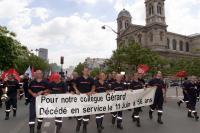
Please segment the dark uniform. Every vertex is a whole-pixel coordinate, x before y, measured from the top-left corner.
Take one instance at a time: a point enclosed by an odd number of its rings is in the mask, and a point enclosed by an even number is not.
[[[17,106],[17,93],[19,88],[20,90],[19,82],[16,80],[7,80],[9,81],[5,81],[3,85],[4,90],[7,86],[7,95],[9,98],[9,100],[5,102],[6,106],[6,111],[5,109],[6,115],[5,121],[6,120],[10,119],[9,118],[9,114],[11,110],[11,105],[13,110],[13,114],[14,118],[16,116]]]
[[[34,133],[35,122],[36,118],[36,107],[35,103],[36,99],[35,97],[30,96],[29,114],[29,120],[30,132],[33,133]],[[29,89],[34,93],[38,93],[38,92],[47,90],[48,88],[48,83],[46,81],[42,80],[41,82],[36,82],[38,81],[34,80],[29,84]],[[37,121],[38,123],[37,128],[38,132],[40,132],[43,120],[42,118],[38,118]]]
[[[96,81],[95,84],[95,89],[96,87],[95,92],[98,93],[102,93],[106,92],[109,88],[108,84],[109,83],[105,82],[102,84],[98,81]],[[96,121],[98,132],[100,133],[102,129],[104,129],[103,125],[102,125],[104,117],[104,114],[97,114],[96,117]]]
[[[149,115],[150,119],[154,118],[153,117],[153,115],[152,115],[155,109],[157,109],[158,113],[158,120],[157,120],[159,124],[163,124],[162,120],[161,119],[163,112],[163,104],[164,100],[163,93],[164,83],[162,79],[155,78],[151,80],[150,79],[149,84],[150,86],[154,86],[158,87],[156,89],[154,100],[154,101],[153,105],[150,106],[151,110],[150,108]]]
[[[123,129],[122,124],[121,126],[122,122],[123,116],[122,118],[123,114],[122,111],[117,111],[119,112],[113,112],[112,115],[112,124],[114,125],[117,117],[117,128],[122,129]],[[123,82],[119,83],[117,81],[113,83],[111,88],[113,89],[111,90],[117,91],[121,91],[125,90],[125,86]]]
[[[189,106],[188,117],[193,117],[192,114],[194,114],[196,120],[200,119],[199,118],[198,114],[197,116],[196,108],[197,94],[197,85],[195,83],[189,82],[186,86],[186,91],[188,95],[189,101]]]
[[[199,102],[200,100],[200,81],[198,81],[197,84],[197,102]]]
[[[90,77],[87,78],[87,79],[82,76],[80,77],[78,77],[75,82],[77,88],[81,94],[83,94],[91,92],[92,88],[94,85],[94,80]],[[87,131],[87,125],[90,118],[90,116],[86,115],[88,116],[78,117],[77,118],[77,124],[76,131],[79,131],[80,129],[80,127],[83,120],[83,132],[86,133]]]
[[[57,83],[54,82],[50,83],[50,93],[53,94],[64,94],[68,92],[68,89],[65,83],[63,82]],[[61,117],[57,117],[56,119],[55,117],[55,123],[57,128],[56,129],[56,133],[60,133],[60,130],[62,126],[62,122],[63,122]]]
[[[28,78],[24,78],[23,81],[23,88],[25,96],[25,105],[27,105],[30,101],[30,97],[29,99],[30,96],[28,92],[29,84],[29,78],[27,77]]]
[[[0,80],[0,108],[2,108],[2,103],[3,105],[1,98],[3,94],[3,89],[2,91],[3,87],[3,84]]]
[[[139,128],[140,126],[140,119],[139,112],[141,111],[141,107],[137,107],[139,108],[134,108],[134,111],[132,115],[133,121],[134,121],[138,122],[136,124]],[[130,85],[130,88],[134,90],[143,89],[143,85],[142,82],[133,80]]]
[[[190,82],[186,80],[182,85],[183,95],[184,96],[183,99],[182,99],[178,102],[178,106],[182,105],[180,104],[182,103],[186,103],[187,109],[189,107],[188,104],[189,106],[188,102],[189,104],[188,93],[187,95],[186,90],[187,84]]]
[[[117,81],[115,79],[111,78],[112,79],[108,79],[107,82],[110,90],[111,89],[113,88],[111,88],[112,84],[113,84]]]

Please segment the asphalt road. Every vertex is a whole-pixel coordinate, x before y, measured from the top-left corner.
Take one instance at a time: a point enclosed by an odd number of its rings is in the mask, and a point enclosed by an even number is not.
[[[155,111],[154,115],[154,119],[150,120],[148,117],[148,113],[149,107],[145,107],[143,108],[143,112],[141,114],[141,126],[140,128],[136,127],[134,123],[132,121],[131,116],[132,112],[128,111],[123,111],[124,115],[123,124],[124,128],[123,130],[119,130],[115,127],[112,126],[111,121],[111,116],[112,115],[108,114],[105,116],[104,125],[105,129],[104,129],[103,133],[145,133],[180,133],[190,133],[188,132],[198,133],[200,130],[200,121],[196,122],[194,119],[188,118],[187,117],[187,109],[186,109],[184,104],[180,107],[177,106],[177,100],[173,95],[169,96],[174,98],[168,98],[166,104],[165,102],[164,111],[164,115],[163,117],[164,125],[160,125],[156,123],[157,118],[157,114]],[[24,106],[24,100],[18,102],[18,110],[17,117],[13,118],[11,114],[10,120],[6,121],[4,119],[5,116],[4,107],[0,109],[0,133],[29,133],[28,122],[28,106]],[[76,120],[74,119],[69,120],[68,118],[65,118],[63,124],[62,133],[75,133]],[[45,119],[42,129],[42,133],[55,133],[54,128],[55,128],[53,119]],[[93,115],[88,126],[88,133],[93,133],[97,132],[96,127],[95,118]],[[200,106],[198,102],[197,111],[200,112]],[[175,93],[171,92],[169,93],[173,94]]]

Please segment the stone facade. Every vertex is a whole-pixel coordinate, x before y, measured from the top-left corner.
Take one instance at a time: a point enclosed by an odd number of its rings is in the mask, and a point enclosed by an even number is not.
[[[167,27],[165,19],[165,0],[145,0],[146,14],[146,25],[144,26],[140,25],[132,24],[132,18],[130,14],[127,10],[123,9],[119,14],[117,19],[118,27],[117,48],[123,47],[134,41],[137,42],[144,47],[149,48],[154,51],[160,54],[161,56],[171,58],[178,57],[176,58],[183,57],[200,57],[200,34],[196,34],[188,36],[175,33],[174,33],[167,31]]]

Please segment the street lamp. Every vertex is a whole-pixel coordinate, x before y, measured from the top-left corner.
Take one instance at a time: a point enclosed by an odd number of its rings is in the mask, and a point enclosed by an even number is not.
[[[108,28],[116,34],[119,35],[119,33],[113,29],[113,28],[108,25],[104,25],[101,27],[104,31],[107,27]]]

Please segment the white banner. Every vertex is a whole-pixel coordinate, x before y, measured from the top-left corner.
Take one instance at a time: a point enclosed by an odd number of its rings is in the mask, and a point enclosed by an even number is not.
[[[45,96],[38,96],[36,99],[36,113],[38,118],[42,118],[63,117],[71,117],[76,116],[91,115],[96,114],[113,112],[130,109],[143,106],[147,106],[153,104],[154,97],[156,88],[145,88],[147,89],[143,89],[131,91],[132,90],[110,92],[108,93],[99,93],[89,96],[88,96],[84,94],[79,95],[65,94],[53,94]]]

